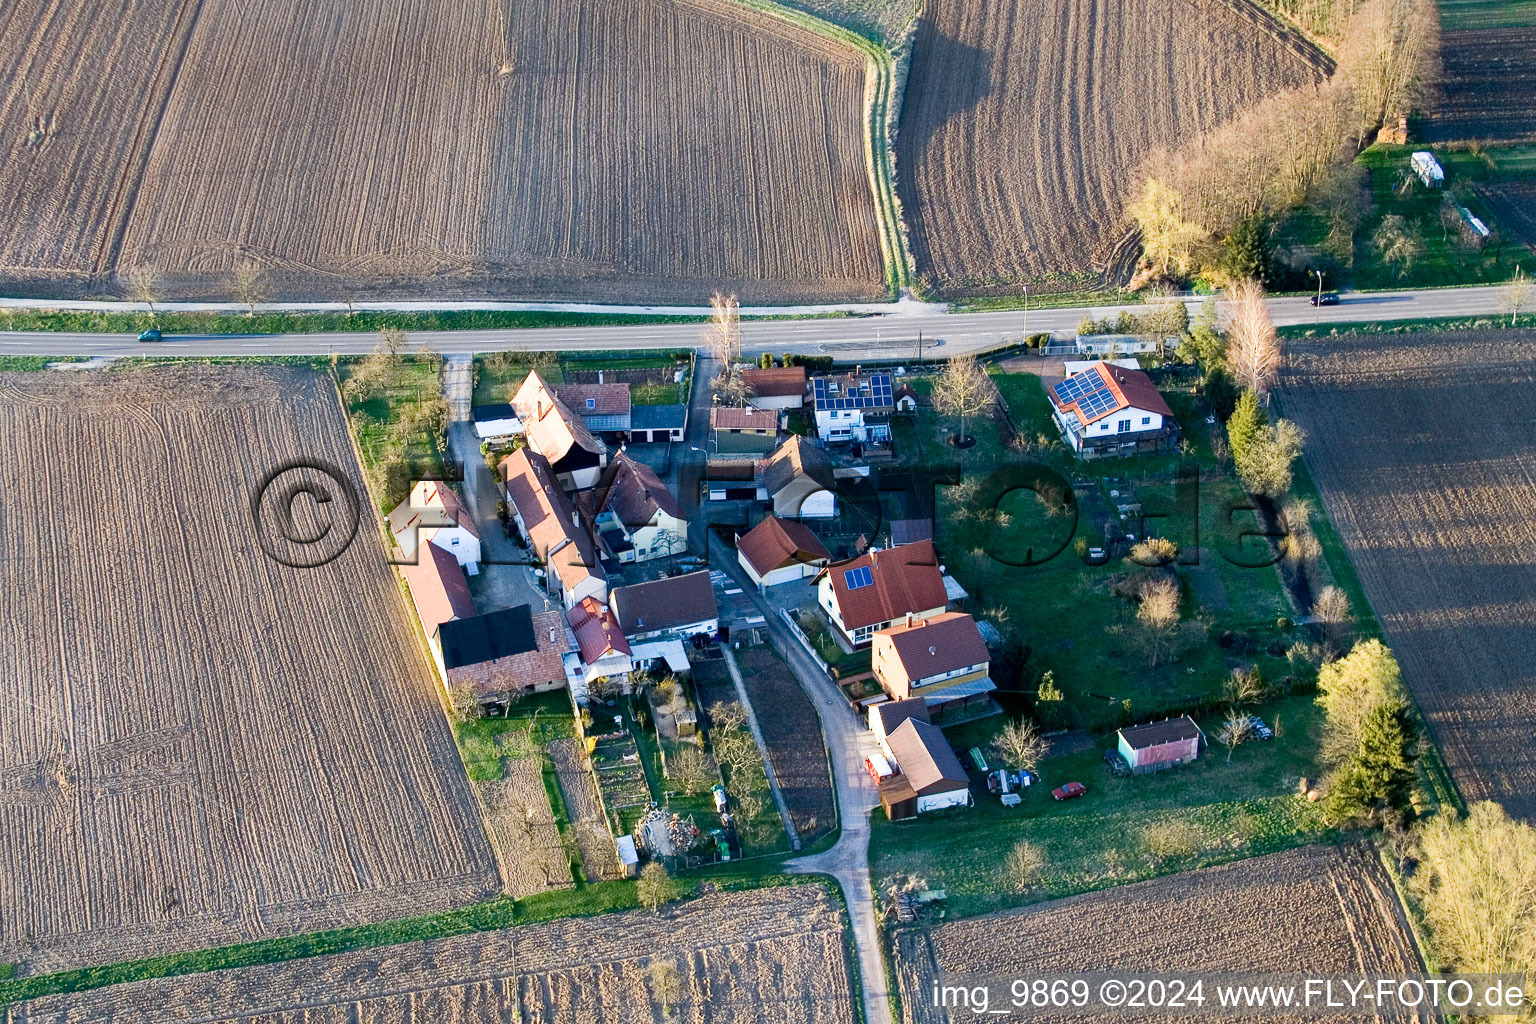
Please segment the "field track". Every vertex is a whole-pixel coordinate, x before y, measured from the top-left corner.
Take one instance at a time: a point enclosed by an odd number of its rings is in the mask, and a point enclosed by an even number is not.
[[[897,143],[899,182],[919,275],[942,295],[1014,291],[1027,282],[1039,292],[1096,286],[1124,229],[1120,219],[1138,163],[1157,146],[1176,144],[1235,115],[1274,92],[1314,81],[1327,63],[1242,0],[931,0],[920,22]]]
[[[1391,883],[1369,845],[1308,847],[941,925],[928,936],[914,929],[899,933],[896,966],[902,989],[905,1024],[935,1024],[972,1019],[962,1010],[947,1018],[924,998],[936,969],[955,973],[945,982],[963,984],[966,974],[1036,977],[1092,972],[1220,975],[1224,972],[1299,972],[1313,977],[1333,974],[1398,976],[1423,970]],[[1189,1020],[1188,1016],[1151,1017],[1144,1009],[1119,1015],[1102,1010],[1094,1015],[1032,1011],[1029,1020],[1060,1022],[1082,1020]],[[1417,1020],[1407,1015],[1329,1016],[1327,1020]],[[1262,1021],[1319,1019],[1270,1013]]]
[[[321,459],[357,474],[335,390],[322,375],[289,369],[185,367],[0,375],[0,478],[25,484],[28,499],[0,508],[0,591],[26,599],[0,601],[0,835],[0,957],[31,973],[440,910],[497,892],[498,876],[414,628],[370,527],[334,561],[314,570],[287,568],[263,553],[251,495],[265,473],[294,458]],[[300,516],[298,528],[314,536],[315,521]]]
[[[758,1024],[854,1024],[854,1005],[844,953],[841,908],[819,887],[805,885],[709,896],[658,915],[638,912],[564,921],[270,965],[145,982],[17,1004],[10,1009],[12,1024],[161,1024],[166,1006],[176,1006],[175,1020],[214,1024],[392,1024],[406,1020],[444,1024],[547,1024],[576,1021],[586,1024],[661,1024],[665,1021]],[[653,963],[670,960],[679,985],[666,1002],[656,996]]]
[[[1491,330],[1345,337],[1299,344],[1290,353],[1281,396],[1284,411],[1307,431],[1306,458],[1386,636],[1462,795],[1467,801],[1494,799],[1519,819],[1536,820],[1536,635],[1536,447],[1536,331]]]
[[[725,0],[567,0],[509,5],[497,0],[107,0],[109,11],[42,0],[19,0],[0,13],[0,73],[17,69],[0,103],[0,287],[29,294],[96,294],[119,289],[112,275],[156,267],[163,297],[237,297],[236,269],[259,267],[265,290],[287,298],[340,298],[407,292],[439,296],[699,302],[721,287],[749,301],[872,299],[886,292],[863,134],[867,63],[860,53]]]

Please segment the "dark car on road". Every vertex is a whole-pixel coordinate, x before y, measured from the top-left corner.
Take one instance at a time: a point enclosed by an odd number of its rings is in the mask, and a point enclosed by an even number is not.
[[[1086,791],[1086,787],[1080,782],[1073,781],[1053,790],[1052,795],[1055,800],[1060,801],[1082,796]]]
[[[149,328],[140,333],[137,340],[142,343],[155,342],[159,342],[163,340],[163,335],[161,330],[157,328]]]
[[[1327,306],[1338,305],[1340,302],[1340,296],[1334,292],[1329,292],[1318,295],[1313,295],[1310,300],[1311,305],[1316,306]]]

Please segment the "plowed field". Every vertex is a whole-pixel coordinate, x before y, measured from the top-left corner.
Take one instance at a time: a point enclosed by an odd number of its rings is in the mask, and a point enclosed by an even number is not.
[[[0,506],[0,694],[0,958],[34,972],[427,912],[481,899],[498,891],[497,873],[423,654],[393,575],[369,532],[320,568],[292,569],[267,557],[251,498],[264,475],[290,459],[322,459],[360,485],[335,391],[324,377],[295,370],[181,368],[0,375],[0,479],[25,487],[27,499]],[[314,537],[314,522],[301,516],[290,525]]]
[[[1536,604],[1536,418],[1536,331],[1495,331],[1357,336],[1297,345],[1291,350],[1281,398],[1284,411],[1307,431],[1306,458],[1392,649],[1462,794],[1468,801],[1496,799],[1514,816],[1536,820]]]
[[[851,1024],[856,1020],[844,949],[840,907],[818,886],[798,886],[710,896],[659,915],[641,912],[565,921],[271,965],[126,985],[83,994],[53,997],[12,1006],[10,1021],[24,1024],[159,1024],[173,1005],[176,1020],[216,1024],[396,1024],[403,1021],[461,1024],[574,1021],[586,1024],[644,1024],[676,1021],[721,1024]],[[675,986],[658,988],[658,960],[672,963]]]
[[[1490,209],[1499,228],[1509,240],[1525,246],[1536,256],[1536,179],[1518,179],[1510,181],[1476,186],[1477,194]]]
[[[0,10],[0,187],[0,286],[42,293],[112,290],[115,274],[157,267],[163,295],[231,298],[241,265],[263,268],[270,288],[283,297],[400,294],[696,301],[723,287],[751,300],[876,297],[884,282],[861,125],[867,70],[862,55],[724,0],[567,0],[511,5],[495,0],[108,0],[102,5],[16,0]]]
[[[936,969],[948,973],[946,984],[963,983],[965,975],[1035,977],[1092,972],[1220,975],[1227,972],[1374,975],[1398,976],[1423,970],[1388,876],[1368,846],[1338,848],[1310,847],[1078,896],[1032,907],[945,924],[930,934],[908,929],[898,937],[897,969],[906,1024],[934,1024],[971,1019],[963,1009],[948,1016],[932,1007],[931,984]],[[1099,1006],[1099,1014],[1030,1011],[1031,1021],[1188,1020],[1188,1016],[1156,1016],[1144,1010],[1116,1014]],[[1431,1019],[1387,1014],[1376,1016],[1328,1016],[1329,1021]],[[1309,1019],[1272,1013],[1261,1017],[1265,1021]]]
[[[1468,140],[1503,142],[1536,142],[1536,27],[1501,27],[1446,31],[1443,36],[1442,57],[1444,68],[1441,97],[1427,130],[1430,138],[1437,141]]]
[[[1271,93],[1315,81],[1324,59],[1280,29],[1246,0],[935,0],[927,5],[919,28],[897,143],[900,188],[919,274],[937,291],[952,295],[1018,290],[1025,282],[1039,290],[1069,290],[1097,283],[1126,227],[1120,221],[1137,164],[1156,146],[1173,145],[1232,117]]]

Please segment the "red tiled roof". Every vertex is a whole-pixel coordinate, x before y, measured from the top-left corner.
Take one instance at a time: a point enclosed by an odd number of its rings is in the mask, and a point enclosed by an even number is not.
[[[590,432],[583,420],[569,409],[537,371],[532,371],[519,389],[512,403],[523,424],[530,447],[556,464],[566,456],[572,447],[578,446],[587,451],[599,455],[606,452],[606,446]]]
[[[760,576],[789,564],[829,560],[830,554],[813,532],[803,524],[769,516],[737,539],[737,550]]]
[[[562,612],[551,610],[532,615],[532,626],[535,643],[534,649],[471,665],[450,669],[447,682],[450,687],[468,686],[478,698],[563,682],[565,678],[562,656],[568,645]]]
[[[755,396],[762,397],[775,397],[804,396],[807,390],[807,375],[804,367],[786,367],[782,368],[749,368],[741,371],[743,381],[748,385]]]
[[[476,611],[464,573],[454,555],[433,544],[418,546],[414,564],[405,564],[400,567],[406,580],[424,632],[430,637],[442,623],[453,619],[474,617]]]
[[[555,386],[552,391],[570,410],[581,416],[602,416],[627,415],[631,412],[631,389],[629,383],[610,383],[568,384]],[[593,400],[593,405],[588,408],[587,399]]]
[[[898,763],[900,773],[907,777],[910,785],[917,795],[951,791],[968,786],[968,778],[940,728],[925,721],[909,718],[887,736],[887,744]]]
[[[509,501],[523,522],[535,555],[547,561],[569,591],[588,574],[605,580],[606,575],[598,563],[595,547],[589,534],[574,523],[574,512],[569,500],[557,482],[548,460],[537,452],[524,448],[516,451],[501,461],[499,468]]]
[[[851,560],[828,567],[824,572],[828,576],[843,623],[850,630],[900,618],[907,614],[945,607],[947,595],[933,542],[920,541],[865,554]],[[873,584],[850,590],[847,573],[860,568],[869,568]]]
[[[916,621],[911,624],[901,623],[874,633],[873,642],[877,650],[886,644],[891,646],[895,655],[894,664],[878,656],[875,660],[878,675],[881,665],[905,674],[905,679],[893,680],[900,683],[914,682],[936,675],[989,662],[990,657],[975,621],[970,614],[951,612]]]
[[[717,407],[711,410],[710,423],[712,429],[738,429],[772,431],[777,431],[778,417],[777,411],[752,408]]]
[[[1078,402],[1062,403],[1053,390],[1046,391],[1053,405],[1064,412],[1071,411],[1085,426],[1129,408],[1137,408],[1172,418],[1172,413],[1165,400],[1147,374],[1142,371],[1118,366],[1106,361],[1100,361],[1091,365],[1075,377],[1090,374],[1097,375],[1115,398],[1117,404],[1089,418],[1082,412]]]
[[[609,608],[591,597],[586,597],[566,613],[566,619],[576,637],[579,651],[583,662],[588,664],[598,661],[609,653],[630,654],[630,648],[623,633]]]

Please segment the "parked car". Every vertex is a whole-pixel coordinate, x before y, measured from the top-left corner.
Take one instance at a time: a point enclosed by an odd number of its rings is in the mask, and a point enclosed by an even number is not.
[[[157,328],[150,328],[141,332],[138,336],[137,340],[141,343],[159,342],[163,340],[163,335],[161,330]]]
[[[1118,750],[1110,749],[1104,753],[1103,759],[1110,769],[1113,775],[1117,777],[1127,777],[1132,774],[1131,769],[1124,757]]]
[[[1334,292],[1328,292],[1318,295],[1313,295],[1310,300],[1311,305],[1316,306],[1329,306],[1338,305],[1341,301],[1338,293]]]
[[[1250,715],[1249,718],[1253,735],[1260,740],[1271,740],[1275,737],[1272,730],[1258,715]]]
[[[1060,801],[1080,797],[1086,793],[1086,787],[1080,782],[1073,781],[1053,790],[1052,795],[1055,800]]]

